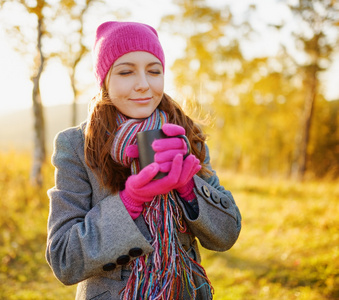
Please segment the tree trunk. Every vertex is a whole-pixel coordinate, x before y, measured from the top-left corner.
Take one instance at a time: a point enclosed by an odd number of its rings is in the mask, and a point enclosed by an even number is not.
[[[301,130],[301,136],[299,148],[299,154],[297,168],[297,177],[299,180],[303,180],[307,169],[308,152],[307,151],[310,138],[310,134],[315,102],[317,90],[317,66],[315,65],[311,67],[311,72],[308,73],[306,88],[306,92],[304,108],[302,123]]]
[[[46,158],[45,135],[45,127],[43,107],[41,99],[39,82],[43,70],[44,64],[44,57],[42,52],[41,43],[43,33],[42,26],[42,19],[38,18],[37,35],[37,58],[36,65],[37,69],[36,73],[32,77],[33,86],[32,99],[33,103],[34,125],[34,140],[33,159],[33,163],[31,173],[31,180],[32,184],[38,186],[42,186],[43,181],[42,172],[42,167],[44,163]]]

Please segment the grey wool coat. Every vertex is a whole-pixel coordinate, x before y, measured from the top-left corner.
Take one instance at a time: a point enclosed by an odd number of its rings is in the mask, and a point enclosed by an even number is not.
[[[113,194],[107,189],[101,187],[95,175],[87,165],[84,156],[84,132],[85,124],[60,132],[55,139],[54,152],[52,158],[52,162],[55,167],[55,186],[47,192],[50,199],[50,211],[48,221],[48,230],[46,258],[56,277],[66,285],[78,284],[77,289],[76,299],[94,299],[98,300],[119,299],[119,293],[125,286],[130,273],[128,262],[142,255],[152,252],[151,238],[147,226],[141,216],[135,220],[131,218],[118,194]],[[186,222],[192,234],[180,234],[179,238],[184,248],[192,258],[200,262],[199,251],[197,247],[196,238],[198,238],[202,246],[208,249],[216,251],[225,251],[231,248],[236,241],[240,232],[241,224],[241,215],[230,192],[225,190],[219,183],[219,179],[213,170],[213,175],[207,179],[194,176],[196,194],[198,206],[198,213],[194,215],[189,205],[183,201],[179,201]],[[208,150],[206,145],[207,154],[205,162],[210,166]]]

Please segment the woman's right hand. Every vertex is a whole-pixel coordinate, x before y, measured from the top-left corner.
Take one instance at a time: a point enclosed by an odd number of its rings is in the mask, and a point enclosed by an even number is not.
[[[157,180],[153,180],[160,168],[158,163],[152,163],[141,170],[138,174],[132,175],[127,179],[124,190],[120,192],[120,196],[126,208],[133,219],[137,218],[143,210],[143,205],[145,202],[149,202],[153,200],[155,196],[168,193],[177,186],[182,172],[183,160],[183,156],[179,154],[173,159],[172,166],[167,176]]]

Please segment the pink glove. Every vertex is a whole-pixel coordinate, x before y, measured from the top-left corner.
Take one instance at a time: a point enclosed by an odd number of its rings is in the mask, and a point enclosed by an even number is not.
[[[191,154],[184,160],[182,170],[178,184],[175,188],[179,194],[179,195],[183,200],[188,201],[192,200],[196,198],[196,196],[193,190],[194,186],[194,182],[193,177],[201,168],[200,161],[192,154]]]
[[[155,152],[154,161],[160,164],[160,171],[165,173],[169,171],[173,160],[176,155],[179,154],[185,155],[187,152],[187,146],[184,140],[177,137],[169,138],[164,139],[156,140],[152,143],[152,147]],[[166,135],[170,137],[180,135],[185,135],[185,129],[178,125],[166,123],[162,126],[162,130]]]
[[[185,155],[187,152],[187,146],[184,140],[180,138],[168,138],[156,140],[152,143],[152,147],[155,152],[154,161],[160,165],[160,171],[165,173],[169,172],[173,160],[176,155],[179,154]],[[168,136],[185,135],[185,129],[178,125],[166,123],[162,127],[163,132]],[[126,152],[127,156],[134,158],[138,158],[139,156],[138,148],[136,144],[132,144],[126,148]]]
[[[187,146],[185,142],[180,138],[168,138],[154,141],[152,145],[154,151],[156,152],[155,157],[155,162],[160,163],[160,171],[166,172],[170,169],[173,158],[179,153],[183,155],[187,153]],[[195,156],[191,154],[184,160],[182,173],[180,177],[178,186],[175,188],[179,194],[181,198],[187,201],[194,199],[196,196],[193,191],[194,186],[194,182],[193,177],[201,168],[200,162]],[[162,131],[168,136],[185,135],[185,129],[178,125],[167,123],[162,126]]]
[[[179,154],[174,159],[168,175],[158,180],[152,181],[152,180],[159,170],[159,166],[157,163],[153,163],[147,166],[136,175],[132,175],[127,179],[124,190],[120,192],[120,197],[126,208],[133,219],[137,218],[142,211],[144,203],[152,201],[155,196],[162,194],[166,194],[177,186],[182,173],[183,161],[183,156]]]

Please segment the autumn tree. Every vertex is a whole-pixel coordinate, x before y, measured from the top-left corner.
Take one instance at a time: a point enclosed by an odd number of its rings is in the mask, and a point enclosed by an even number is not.
[[[312,138],[309,147],[308,169],[318,178],[325,178],[334,179],[339,177],[339,99],[337,100],[328,101],[322,97],[318,97],[317,100],[316,109],[313,116],[313,122],[317,126],[312,126],[310,135]]]
[[[34,185],[42,186],[42,167],[46,157],[45,134],[46,133],[43,107],[40,90],[40,79],[46,64],[47,57],[43,50],[43,46],[44,40],[48,38],[46,28],[46,21],[50,12],[49,10],[50,6],[46,1],[40,0],[35,1],[13,0],[9,1],[1,1],[0,4],[2,9],[16,10],[21,12],[25,18],[25,22],[9,26],[9,34],[13,37],[12,41],[15,45],[14,46],[21,54],[25,56],[31,70],[32,92],[32,101],[34,120],[34,138],[33,163],[31,173],[31,180]],[[32,26],[30,30],[26,29],[28,20]]]
[[[306,98],[311,100],[315,94],[319,96],[323,93],[319,88],[319,74],[329,66],[330,45],[324,39],[324,29],[316,41],[310,36],[304,36],[304,42],[298,41],[302,35],[290,34],[291,41],[295,41],[302,45],[302,55],[308,59],[301,63],[297,61],[287,46],[281,40],[276,54],[270,55],[263,51],[252,57],[245,56],[244,51],[252,47],[261,33],[257,32],[251,21],[251,17],[257,14],[256,5],[250,5],[242,18],[237,17],[237,23],[230,6],[215,7],[202,0],[176,0],[180,12],[164,17],[162,23],[162,29],[182,36],[186,44],[182,57],[176,60],[172,68],[178,90],[185,100],[197,102],[214,117],[214,126],[208,126],[206,129],[212,138],[211,147],[212,156],[217,157],[217,165],[239,171],[244,170],[262,174],[278,173],[290,176],[295,169],[295,157],[300,155],[304,149],[299,137],[306,136],[308,126],[303,126],[304,134],[300,136],[300,111],[304,111],[305,121],[311,106],[304,110]],[[270,44],[268,32],[274,33],[279,36],[279,32],[285,29],[285,23],[278,19],[276,24],[265,24],[266,44]],[[313,13],[304,8],[301,13],[311,17]],[[301,20],[295,19],[298,28],[305,28]],[[334,18],[334,10],[326,18]],[[314,43],[319,47],[314,55]],[[278,3],[287,9],[286,3]],[[316,57],[316,64],[310,58]],[[312,33],[315,28],[306,32]]]
[[[70,80],[71,87],[73,95],[71,119],[71,125],[74,126],[77,124],[77,105],[79,93],[79,89],[76,83],[76,74],[77,68],[83,57],[90,51],[88,46],[84,43],[85,35],[84,26],[86,14],[90,8],[98,0],[87,0],[79,4],[74,1],[63,0],[59,2],[59,6],[56,11],[59,17],[62,16],[63,22],[67,23],[71,28],[71,32],[69,32],[69,28],[58,34],[58,37],[62,39],[63,48],[57,53],[54,54],[61,59],[62,64],[66,67]]]
[[[294,33],[295,41],[304,55],[304,61],[297,62],[299,69],[299,73],[302,73],[303,83],[304,103],[301,118],[300,128],[297,141],[296,162],[295,175],[302,180],[307,169],[309,153],[310,135],[314,112],[316,105],[316,101],[321,95],[319,79],[321,73],[327,70],[331,64],[331,59],[336,49],[335,46],[339,40],[338,24],[339,16],[339,5],[338,1],[328,0],[300,0],[294,4],[288,5],[293,12],[297,22],[301,25],[298,31]]]
[[[212,114],[216,117],[214,136],[223,135],[222,139],[217,138],[219,142],[230,140],[223,134],[224,122],[227,118],[223,113],[225,113],[225,106],[237,104],[238,98],[233,96],[236,94],[232,82],[235,78],[237,73],[241,71],[243,59],[237,40],[227,35],[227,29],[237,27],[232,23],[233,19],[230,9],[226,6],[222,9],[209,7],[205,1],[180,0],[175,2],[179,6],[180,12],[173,15],[168,15],[162,19],[161,29],[165,31],[171,32],[182,37],[186,43],[183,56],[175,61],[172,68],[175,75],[175,83],[180,97],[190,106],[198,104],[206,111],[210,111],[214,106],[215,110]],[[227,154],[227,148],[220,142],[214,148],[218,153],[218,163],[221,164],[223,159]]]
[[[207,111],[211,112],[214,119],[214,126],[208,126],[206,130],[212,138],[211,144],[212,156],[217,157],[216,165],[223,167],[228,167],[236,170],[247,169],[254,165],[263,172],[267,172],[272,161],[272,143],[279,140],[273,138],[281,135],[282,127],[277,134],[272,115],[278,114],[285,101],[279,92],[282,85],[290,86],[288,75],[280,76],[281,64],[278,60],[262,57],[249,60],[244,57],[242,46],[242,42],[249,39],[254,30],[248,22],[236,23],[230,7],[211,7],[204,1],[181,0],[176,2],[181,12],[163,18],[162,27],[166,30],[171,30],[185,39],[186,45],[182,58],[176,60],[172,69],[175,74],[175,81],[179,91],[185,99],[197,101]],[[249,12],[255,11],[255,7],[250,5]],[[270,80],[274,85],[267,84]]]
[[[40,78],[49,60],[57,58],[67,67],[74,96],[72,115],[72,124],[75,125],[76,121],[76,105],[79,92],[79,88],[76,85],[76,70],[80,62],[89,50],[84,41],[85,37],[84,29],[85,17],[88,11],[95,3],[101,5],[101,7],[97,5],[95,10],[103,16],[112,13],[105,2],[100,0],[86,0],[82,1],[68,0],[63,0],[56,2],[37,0],[39,1],[12,0],[6,1],[0,0],[0,7],[3,13],[21,15],[20,23],[9,18],[5,24],[14,49],[24,57],[31,74],[30,78],[33,84],[32,91],[32,98],[34,122],[34,137],[33,160],[31,179],[32,183],[38,186],[42,184],[42,167],[46,157],[46,132],[44,116],[44,110],[40,90]],[[48,45],[59,45],[59,47],[51,47]]]
[[[98,10],[99,6],[103,7],[106,6],[105,10],[107,14],[111,11],[107,8],[107,4],[101,0],[93,0],[75,1],[63,0],[58,3],[58,5],[55,11],[55,17],[62,21],[63,23],[68,24],[67,28],[55,28],[56,32],[55,31],[56,38],[60,40],[63,47],[53,54],[60,59],[62,64],[67,70],[73,95],[71,115],[71,125],[73,126],[77,125],[77,106],[79,95],[83,92],[77,81],[77,77],[76,76],[79,65],[86,56],[91,50],[89,45],[86,42],[87,32],[85,27],[86,21],[86,17],[91,14],[91,11]]]

